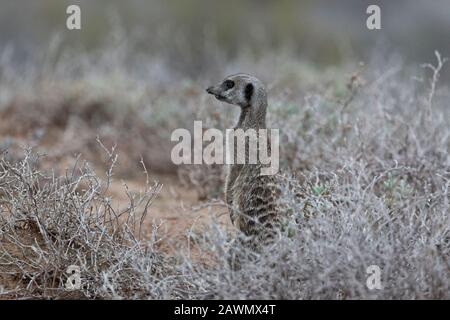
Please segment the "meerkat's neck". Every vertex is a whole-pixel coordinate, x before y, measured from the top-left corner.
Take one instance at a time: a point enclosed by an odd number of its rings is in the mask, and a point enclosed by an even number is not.
[[[267,100],[265,92],[263,91],[258,93],[252,100],[250,105],[246,107],[241,107],[241,111],[238,122],[235,127],[235,129],[243,129],[244,131],[248,129],[256,129],[258,134],[258,129],[266,129],[266,116]],[[237,164],[237,155],[235,154],[234,164],[229,166],[226,182],[226,200],[229,205],[232,206],[233,190],[235,182],[238,176],[243,175],[253,175],[252,171],[246,170],[246,168],[257,168],[254,170],[259,170],[257,166],[248,163],[248,159],[249,155],[248,150],[248,141],[246,138],[245,142],[246,164]],[[270,145],[268,147],[270,150]]]
[[[255,129],[266,129],[266,117],[267,99],[265,93],[259,93],[255,98],[251,105],[247,107],[242,107],[239,119],[237,124],[235,128],[241,128],[245,130],[250,128]]]

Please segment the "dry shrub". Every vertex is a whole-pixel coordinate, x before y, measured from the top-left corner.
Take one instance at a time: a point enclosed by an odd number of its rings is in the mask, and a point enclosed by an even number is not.
[[[109,171],[107,180],[103,182],[87,164],[75,166],[63,176],[58,177],[51,172],[43,172],[36,169],[40,157],[28,151],[22,161],[11,163],[3,157],[0,163],[0,273],[5,292],[0,293],[3,297],[52,298],[149,298],[176,297],[176,289],[172,286],[170,278],[177,275],[168,258],[158,251],[157,246],[158,237],[155,229],[147,240],[141,237],[141,230],[152,201],[160,190],[160,184],[149,185],[148,180],[144,190],[138,194],[128,193],[129,205],[119,211],[112,206],[108,193],[113,171]],[[67,270],[73,264],[80,268],[83,287],[79,290],[71,291],[64,288],[68,277]],[[112,167],[116,160],[116,155],[111,152],[110,157]]]

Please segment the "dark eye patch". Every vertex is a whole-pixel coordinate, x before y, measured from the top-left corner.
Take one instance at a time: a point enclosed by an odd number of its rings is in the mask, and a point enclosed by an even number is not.
[[[225,86],[227,90],[228,90],[234,87],[235,84],[234,81],[230,80],[225,80],[224,83]]]

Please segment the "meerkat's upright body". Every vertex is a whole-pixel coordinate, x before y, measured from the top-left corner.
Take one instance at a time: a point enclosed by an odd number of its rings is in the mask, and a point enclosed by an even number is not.
[[[276,177],[272,175],[260,175],[262,166],[258,159],[256,164],[248,164],[248,142],[246,141],[245,151],[247,156],[245,164],[236,164],[229,165],[225,188],[225,198],[229,208],[231,219],[234,225],[245,234],[254,237],[257,243],[272,232],[274,224],[278,223],[280,217],[277,208],[277,199],[280,192]],[[265,86],[256,78],[246,74],[236,74],[228,77],[220,83],[207,89],[208,93],[214,95],[218,100],[240,106],[241,110],[240,116],[235,129],[254,129],[259,136],[259,129],[266,129],[266,119],[267,97]]]

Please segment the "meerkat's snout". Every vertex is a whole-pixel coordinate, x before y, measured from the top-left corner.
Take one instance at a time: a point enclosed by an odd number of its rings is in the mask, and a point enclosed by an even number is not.
[[[217,84],[206,89],[207,93],[214,95],[217,100],[225,102],[236,105],[241,105],[238,97],[240,89],[238,91],[236,85],[237,79],[233,79],[237,76],[232,76],[227,78],[223,81]]]
[[[216,96],[214,97],[220,101],[225,101],[226,99],[227,98],[223,95],[223,91],[221,87],[219,86],[211,86],[206,89],[206,93]]]

